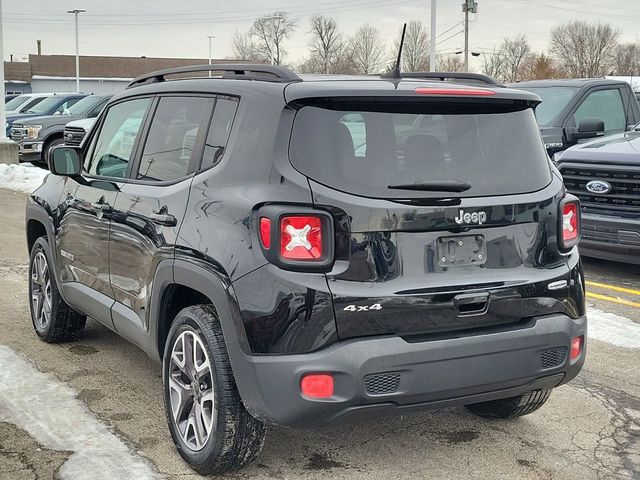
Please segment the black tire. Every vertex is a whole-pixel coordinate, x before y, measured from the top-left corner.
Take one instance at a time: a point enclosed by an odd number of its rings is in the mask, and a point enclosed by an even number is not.
[[[52,258],[47,240],[43,237],[36,240],[30,253],[29,274],[29,301],[32,323],[37,335],[44,341],[50,343],[57,343],[77,340],[83,332],[86,322],[86,317],[72,309],[63,299],[59,292],[55,276],[52,270]],[[34,292],[37,287],[34,283],[34,273],[36,269],[34,263],[39,254],[44,255],[50,275],[48,276],[50,297],[50,311],[49,320],[45,325],[38,321],[37,311],[37,304],[34,304]]]
[[[48,141],[44,146],[42,151],[42,155],[40,161],[34,161],[33,163],[34,165],[44,169],[48,169],[48,159],[49,151],[53,148],[60,145],[64,145],[66,143],[62,137],[57,137]]]
[[[254,460],[262,450],[266,433],[266,425],[256,419],[247,411],[242,402],[236,386],[222,332],[215,309],[209,305],[198,305],[185,308],[176,317],[168,335],[163,360],[163,375],[165,410],[170,431],[177,450],[185,461],[197,472],[204,475],[218,474],[239,469]],[[213,391],[214,405],[211,416],[214,422],[208,437],[199,450],[195,449],[188,445],[183,436],[189,437],[189,427],[178,427],[178,423],[184,424],[185,418],[194,418],[198,411],[191,409],[188,415],[184,415],[189,408],[176,408],[184,414],[176,414],[184,420],[180,422],[174,420],[174,409],[170,395],[170,375],[173,380],[177,378],[186,385],[187,381],[186,376],[181,376],[182,367],[176,369],[176,365],[172,358],[174,347],[179,347],[181,337],[189,336],[195,342],[193,335],[197,336],[204,346],[210,366],[209,380],[194,380],[191,376],[191,385],[184,387],[193,389],[196,382],[198,392]],[[207,421],[200,417],[201,424]],[[194,437],[196,428],[193,424]],[[200,412],[204,409],[201,403]]]
[[[469,411],[482,417],[502,419],[512,419],[526,415],[534,412],[544,405],[550,396],[552,390],[537,390],[519,396],[503,399],[491,401],[468,405],[466,407]]]

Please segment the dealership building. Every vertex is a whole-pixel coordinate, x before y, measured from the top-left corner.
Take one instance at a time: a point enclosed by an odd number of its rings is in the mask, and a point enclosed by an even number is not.
[[[123,90],[132,79],[140,75],[161,69],[208,63],[209,59],[159,58],[137,57],[89,56],[80,56],[79,62],[80,82],[80,91],[98,94],[112,94]],[[31,54],[26,62],[5,62],[5,90],[7,94],[14,93],[30,93],[71,92],[76,90],[75,55],[41,55]],[[213,63],[235,63],[235,61],[215,59]]]

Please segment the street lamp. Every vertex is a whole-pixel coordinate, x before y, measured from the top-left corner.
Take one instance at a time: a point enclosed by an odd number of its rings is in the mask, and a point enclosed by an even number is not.
[[[87,11],[83,9],[74,9],[72,10],[68,10],[67,13],[74,14],[75,18],[75,34],[76,56],[75,60],[76,76],[76,91],[80,92],[79,62],[79,44],[78,21],[78,15]]]
[[[207,36],[209,43],[209,65],[212,65],[212,39],[216,38],[216,36],[214,35],[207,35]],[[209,71],[209,77],[213,76],[212,75],[212,73],[210,69]]]
[[[273,41],[274,43],[272,47],[270,47],[271,55],[271,65],[275,65],[276,61],[275,56],[276,55],[275,50],[277,46],[276,31],[276,20],[283,20],[286,18],[280,14],[275,14],[277,15],[266,16],[264,20],[271,20],[272,24],[272,32],[274,37]]]

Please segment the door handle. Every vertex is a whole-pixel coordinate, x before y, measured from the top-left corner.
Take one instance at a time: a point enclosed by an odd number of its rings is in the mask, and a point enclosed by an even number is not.
[[[171,227],[175,227],[177,224],[177,220],[173,215],[166,213],[166,209],[161,209],[160,213],[152,213],[149,217],[152,222],[157,225]]]

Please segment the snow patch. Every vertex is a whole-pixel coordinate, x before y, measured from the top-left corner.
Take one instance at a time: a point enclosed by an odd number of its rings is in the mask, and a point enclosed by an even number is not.
[[[136,454],[128,447],[103,424],[97,420],[75,396],[74,391],[51,375],[42,373],[9,348],[0,345],[0,421],[13,424],[26,431],[41,444],[50,449],[74,452],[59,470],[59,477],[64,480],[96,480],[127,479],[136,480],[157,479],[161,477],[155,473],[148,462]]]
[[[595,308],[589,308],[587,313],[588,319],[588,337],[609,343],[615,346],[632,349],[640,349],[640,324],[636,323],[629,319],[615,314],[602,311]]]
[[[0,188],[4,188],[20,192],[29,194],[42,185],[45,178],[49,173],[47,170],[27,164],[20,165],[10,164],[12,165],[0,164]]]

